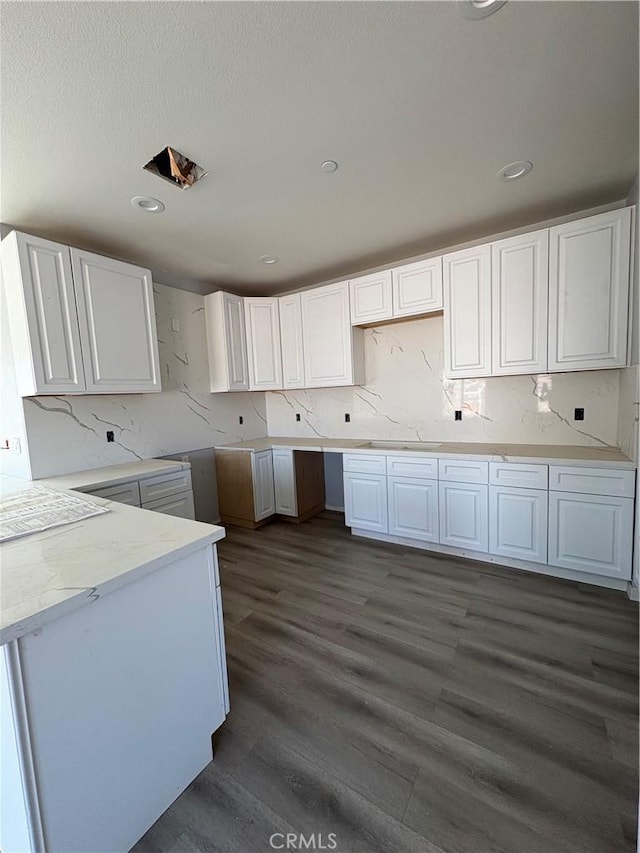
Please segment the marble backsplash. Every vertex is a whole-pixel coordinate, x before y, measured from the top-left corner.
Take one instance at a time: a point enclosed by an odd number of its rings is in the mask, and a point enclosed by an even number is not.
[[[269,435],[287,436],[360,437],[391,440],[439,440],[584,445],[616,445],[618,434],[618,399],[621,370],[605,370],[531,376],[494,377],[484,379],[448,380],[444,379],[443,318],[435,316],[365,330],[366,385],[355,387],[265,393]],[[585,408],[585,419],[580,422],[573,419],[575,407]],[[462,421],[454,421],[455,409],[463,410]],[[350,413],[350,423],[345,423],[345,413]],[[296,423],[295,414],[300,413],[301,421]]]
[[[636,365],[620,370],[619,404],[618,415],[618,428],[617,443],[621,450],[636,462],[640,461],[640,456],[638,444],[640,411],[640,366]]]
[[[203,296],[157,284],[154,291],[163,391],[153,394],[41,397],[24,399],[24,412],[31,465],[31,477],[37,478],[208,447],[216,444],[266,436],[267,432],[264,395],[254,393],[210,394],[207,361]],[[113,430],[115,441],[107,444],[106,430]],[[171,319],[178,320],[180,332],[172,331]]]

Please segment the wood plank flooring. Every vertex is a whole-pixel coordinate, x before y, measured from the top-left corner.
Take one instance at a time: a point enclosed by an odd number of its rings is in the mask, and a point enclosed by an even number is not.
[[[352,537],[339,515],[326,513],[303,525],[272,524],[257,532],[228,530],[228,538],[219,544],[231,696],[231,716],[214,738],[215,759],[133,849],[138,853],[177,853],[181,851],[269,851],[272,833],[322,833],[324,845],[335,832],[338,853],[410,852],[491,853],[608,853],[635,850],[638,791],[638,608],[622,593]]]

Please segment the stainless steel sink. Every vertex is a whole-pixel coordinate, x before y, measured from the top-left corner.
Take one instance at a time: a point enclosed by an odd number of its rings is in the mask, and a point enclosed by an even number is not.
[[[361,449],[365,448],[389,450],[408,451],[431,451],[441,446],[440,442],[400,442],[378,441],[370,441],[358,446]]]

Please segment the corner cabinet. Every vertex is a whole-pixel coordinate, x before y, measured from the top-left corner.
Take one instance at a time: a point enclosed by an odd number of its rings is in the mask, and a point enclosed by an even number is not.
[[[444,340],[445,374],[449,378],[489,376],[491,371],[491,245],[485,245],[449,254],[444,256]]]
[[[627,338],[632,207],[627,207],[555,227],[550,229],[549,306],[549,370],[564,371],[619,367],[627,364]]]
[[[247,352],[250,390],[273,390],[282,389],[282,366],[279,309],[278,299],[266,297],[245,297],[244,302],[244,310],[246,326]]]
[[[140,267],[17,232],[11,232],[2,243],[3,282],[10,325],[18,389],[22,396],[54,394],[96,394],[135,393],[160,391],[161,387],[151,272]]]
[[[249,391],[249,379],[245,325],[244,306],[242,297],[221,290],[204,297],[205,318],[211,392]]]
[[[306,387],[321,387],[357,385],[364,383],[364,361],[363,330],[351,327],[349,288],[347,282],[342,282],[301,292],[302,323],[304,338],[304,366]]]

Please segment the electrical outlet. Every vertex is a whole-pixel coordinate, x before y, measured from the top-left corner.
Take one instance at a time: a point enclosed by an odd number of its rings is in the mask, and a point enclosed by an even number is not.
[[[301,417],[300,413],[296,413],[296,415],[295,417],[297,422],[299,422],[301,421]]]
[[[584,421],[585,413],[584,408],[580,407],[576,407],[574,410],[574,420],[579,421]]]
[[[457,422],[462,420],[462,410],[455,410],[454,413],[454,418]]]
[[[346,423],[350,423],[351,417],[350,418],[350,413],[345,413],[345,421]]]
[[[173,332],[180,332],[180,323],[179,319],[173,318],[171,320],[171,328]]]
[[[106,431],[106,439],[108,443],[111,443],[115,441],[114,431],[113,430],[110,430]]]
[[[17,454],[21,454],[21,442],[19,437],[15,437],[10,440],[10,449],[12,453]]]
[[[238,420],[239,424],[239,425],[243,425],[243,416],[239,416]]]

